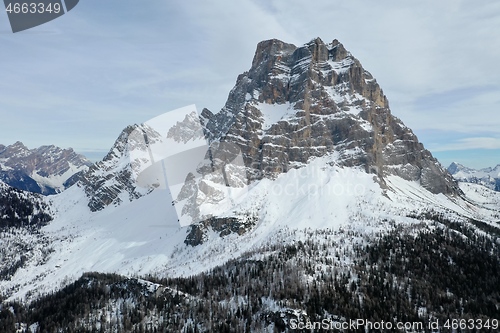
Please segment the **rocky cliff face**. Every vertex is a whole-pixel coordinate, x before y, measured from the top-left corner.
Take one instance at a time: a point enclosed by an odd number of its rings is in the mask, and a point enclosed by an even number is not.
[[[115,142],[112,148],[102,161],[96,163],[89,168],[79,179],[77,185],[84,189],[89,200],[89,208],[93,211],[97,211],[102,209],[111,204],[117,205],[125,200],[130,201],[138,198],[152,190],[152,188],[141,188],[137,186],[136,181],[138,173],[142,165],[150,161],[134,157],[143,155],[134,153],[147,151],[147,144],[154,142],[160,135],[146,125],[133,125],[125,128]],[[148,141],[144,141],[146,137]]]
[[[34,149],[28,149],[21,141],[9,146],[0,145],[0,177],[3,181],[12,186],[19,189],[42,194],[54,194],[59,192],[72,185],[72,180],[75,174],[86,170],[92,163],[83,156],[74,152],[72,148],[64,149],[52,145],[48,146],[44,146]]]
[[[388,101],[374,77],[336,40],[327,44],[318,38],[300,47],[274,39],[259,43],[250,70],[240,75],[223,108],[215,114],[204,108],[199,118],[190,113],[161,135],[147,125],[135,125],[125,129],[106,158],[89,169],[79,184],[85,188],[92,210],[99,210],[110,204],[118,204],[124,200],[132,200],[153,189],[139,189],[134,181],[147,160],[135,160],[130,154],[135,150],[146,152],[149,144],[143,141],[145,137],[154,142],[169,139],[183,143],[199,139],[201,125],[210,146],[205,158],[210,161],[201,165],[197,172],[204,177],[196,179],[190,174],[174,203],[185,201],[194,220],[201,217],[197,208],[201,202],[214,204],[226,197],[220,190],[225,186],[240,188],[256,180],[274,177],[293,168],[298,168],[310,162],[312,158],[333,154],[339,157],[332,163],[348,167],[362,167],[366,172],[375,174],[381,185],[385,186],[384,178],[388,175],[396,175],[408,180],[419,181],[423,187],[434,193],[457,195],[462,194],[456,182],[420,142],[411,130],[391,114]],[[234,162],[241,152],[242,165]]]
[[[455,194],[462,193],[456,183],[448,173],[419,141],[412,131],[391,114],[388,101],[374,77],[336,40],[327,44],[318,38],[300,47],[274,39],[259,43],[250,70],[240,75],[223,109],[215,114],[204,108],[201,117],[209,140],[236,143],[242,150],[250,181],[264,177],[273,177],[292,168],[300,167],[314,157],[337,152],[340,156],[338,163],[344,166],[361,166],[368,172],[378,175],[383,185],[384,176],[391,174],[399,176],[407,180],[419,181],[423,187],[434,193]]]

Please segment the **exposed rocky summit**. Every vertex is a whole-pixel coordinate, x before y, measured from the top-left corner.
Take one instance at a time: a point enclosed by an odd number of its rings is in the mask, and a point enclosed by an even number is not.
[[[238,76],[235,86],[230,92],[225,106],[216,114],[204,108],[199,118],[191,112],[165,132],[160,134],[147,125],[135,125],[124,130],[107,156],[91,167],[80,182],[90,199],[91,210],[99,210],[110,204],[118,204],[125,199],[132,200],[153,189],[139,189],[134,181],[144,165],[148,163],[147,159],[135,159],[130,154],[135,150],[146,152],[151,142],[144,142],[145,138],[153,142],[172,139],[176,142],[185,143],[200,138],[200,123],[211,148],[206,157],[209,162],[201,165],[197,172],[204,175],[204,179],[186,178],[186,183],[175,203],[185,200],[183,211],[189,211],[194,220],[199,217],[195,206],[212,199],[225,197],[217,185],[228,186],[228,180],[237,188],[263,178],[274,178],[279,174],[305,165],[313,158],[333,154],[338,156],[334,163],[340,166],[359,167],[376,176],[383,187],[386,175],[396,175],[408,180],[417,181],[430,192],[451,195],[460,195],[461,191],[453,178],[423,146],[412,131],[390,112],[388,100],[374,77],[336,40],[327,44],[318,38],[300,47],[274,39],[259,43],[250,70]],[[242,174],[239,166],[231,165],[241,151],[244,170]],[[233,179],[227,179],[227,166],[236,169],[229,172]],[[217,173],[217,169],[226,171]]]
[[[418,140],[413,132],[391,113],[387,99],[374,77],[336,40],[327,44],[318,38],[300,47],[274,39],[259,43],[250,70],[240,75],[222,110],[215,114],[205,108],[200,115],[210,141],[232,142],[238,144],[243,154],[250,181],[264,177],[273,177],[292,168],[300,167],[312,158],[335,152],[339,153],[339,166],[361,166],[368,172],[378,175],[382,183],[385,176],[391,174],[399,176],[407,180],[419,181],[423,187],[434,193],[457,194],[462,193],[454,180],[432,155]]]
[[[22,142],[17,142],[12,145],[6,146],[0,144],[0,179],[6,183],[16,188],[46,195],[57,193],[72,185],[75,180],[75,174],[79,173],[87,169],[92,163],[82,155],[78,154],[72,149],[63,149],[53,145],[43,146],[33,149],[29,149]]]
[[[93,211],[97,211],[102,209],[111,204],[119,205],[125,199],[130,201],[136,199],[149,192],[152,188],[141,188],[137,186],[136,181],[139,171],[144,165],[151,162],[140,152],[147,152],[147,144],[154,143],[161,135],[146,125],[133,125],[125,128],[115,142],[112,148],[106,156],[100,161],[91,166],[88,171],[81,176],[78,182],[78,186],[83,187],[89,199],[89,208]]]

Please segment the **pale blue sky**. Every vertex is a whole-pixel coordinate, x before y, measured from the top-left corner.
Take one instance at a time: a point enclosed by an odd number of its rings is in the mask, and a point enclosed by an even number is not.
[[[195,103],[198,108],[221,109],[239,73],[249,69],[256,44],[261,40],[276,38],[299,45],[319,36],[326,42],[338,38],[378,80],[389,100],[392,112],[410,127],[446,167],[453,160],[474,167],[494,166],[500,162],[500,65],[500,3],[494,0],[474,1],[362,1],[318,0],[313,2],[288,0],[184,1],[151,0],[145,1],[115,0],[82,0],[72,11],[58,19],[24,32],[11,34],[6,13],[0,13],[0,144],[11,144],[18,140],[33,148],[47,143],[71,148],[93,157],[105,154],[125,125],[142,122],[169,110]]]

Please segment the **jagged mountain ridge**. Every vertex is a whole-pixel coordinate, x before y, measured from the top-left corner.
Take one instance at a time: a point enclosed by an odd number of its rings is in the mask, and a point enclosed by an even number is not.
[[[496,191],[500,191],[500,164],[493,168],[489,167],[478,170],[467,167],[459,163],[452,162],[447,169],[450,174],[456,179],[461,182],[465,182],[469,183],[480,184],[489,188]]]
[[[16,188],[32,192],[46,195],[58,193],[70,186],[73,185],[77,178],[76,174],[86,170],[92,163],[82,155],[76,153],[72,148],[64,149],[57,147],[53,145],[43,146],[33,149],[28,148],[20,141],[8,146],[0,145],[0,178],[6,183]]]
[[[377,175],[379,183],[384,187],[386,175],[396,175],[408,180],[420,182],[423,187],[434,193],[443,193],[449,195],[463,195],[457,183],[422,144],[413,132],[391,113],[388,100],[373,76],[362,67],[361,63],[336,40],[328,44],[317,38],[300,47],[274,39],[259,43],[250,70],[240,75],[223,108],[217,114],[203,108],[200,118],[207,140],[211,143],[224,142],[238,145],[245,161],[248,183],[265,178],[274,178],[281,173],[306,165],[313,158],[339,152],[339,157],[334,164],[347,167],[360,166],[367,172]],[[94,211],[101,210],[111,203],[118,204],[127,198],[131,201],[145,193],[143,189],[138,189],[130,177],[133,173],[127,163],[140,164],[144,162],[130,160],[125,151],[129,134],[139,127],[154,140],[162,140],[160,135],[143,124],[125,129],[106,158],[92,167],[78,184],[85,188],[91,202],[89,206]],[[189,136],[192,130],[188,125],[185,134]]]
[[[130,151],[134,149],[139,150],[147,150],[143,140],[144,136],[138,137],[136,133],[144,133],[152,141],[159,138],[160,135],[145,125],[132,125],[126,127],[119,136],[111,149],[105,157],[100,161],[94,164],[81,176],[76,185],[84,189],[89,201],[88,205],[91,211],[98,211],[103,209],[109,205],[118,205],[124,201],[131,201],[140,197],[149,192],[151,189],[138,188],[135,182],[137,175],[137,169],[143,163],[147,163],[148,161],[135,160],[130,156]]]
[[[434,193],[461,195],[461,191],[454,180],[422,144],[408,127],[391,114],[388,101],[379,85],[370,73],[336,40],[328,44],[317,38],[300,47],[274,39],[259,43],[251,69],[238,77],[235,87],[231,91],[223,109],[215,114],[204,108],[201,116],[210,141],[223,141],[236,143],[240,146],[251,178],[274,177],[281,172],[304,165],[312,157],[318,157],[336,151],[341,153],[339,164],[346,166],[362,166],[367,171],[378,175],[383,183],[384,175],[393,174],[408,180],[419,181],[423,187]]]

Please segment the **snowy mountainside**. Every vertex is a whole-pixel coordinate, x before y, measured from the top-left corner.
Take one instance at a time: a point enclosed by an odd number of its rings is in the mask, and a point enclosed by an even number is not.
[[[47,195],[58,193],[62,191],[73,184],[75,175],[86,170],[92,163],[82,155],[78,154],[71,149],[63,149],[52,145],[48,146],[43,146],[33,149],[29,149],[20,141],[8,146],[0,145],[0,179],[12,186],[19,189]]]
[[[453,162],[447,169],[454,178],[461,182],[480,184],[489,188],[496,191],[500,191],[500,164],[493,168],[489,167],[478,170],[466,167],[461,164]]]
[[[364,235],[373,235],[382,231],[387,231],[399,224],[408,225],[420,223],[428,211],[465,225],[471,217],[498,228],[492,221],[493,211],[477,209],[460,198],[452,200],[441,194],[433,194],[416,183],[393,176],[387,179],[387,189],[382,189],[374,176],[358,168],[339,167],[335,165],[334,156],[315,159],[305,167],[282,174],[274,180],[264,179],[252,187],[247,198],[238,204],[238,209],[230,216],[243,219],[247,216],[257,216],[257,224],[240,234],[234,232],[223,235],[211,228],[202,231],[203,242],[195,247],[186,243],[187,235],[197,226],[179,227],[173,207],[168,204],[167,190],[155,189],[149,194],[131,202],[96,212],[90,212],[82,187],[73,187],[52,199],[57,212],[54,220],[39,231],[50,240],[51,254],[40,261],[31,260],[18,269],[11,279],[0,282],[5,297],[31,300],[44,293],[55,290],[89,271],[123,274],[127,276],[151,274],[155,276],[186,276],[206,271],[231,259],[272,244],[293,244],[308,237],[307,231],[328,229],[337,232],[340,240],[344,236],[343,231],[352,230]],[[289,236],[298,231],[295,237]]]
[[[246,332],[294,332],[299,326],[306,327],[314,321],[321,321],[323,329],[337,329],[342,333],[347,326],[364,332],[369,324],[365,322],[353,327],[348,324],[360,317],[367,321],[384,320],[386,327],[402,322],[408,323],[403,332],[423,332],[430,322],[451,322],[450,318],[479,317],[489,327],[480,331],[496,332],[500,326],[497,319],[500,278],[496,273],[500,265],[500,251],[494,241],[466,225],[447,220],[441,216],[441,222],[427,221],[409,225],[398,225],[393,230],[368,235],[349,228],[338,230],[327,229],[283,230],[284,237],[298,240],[292,244],[273,243],[234,259],[212,270],[186,277],[160,278],[149,276],[144,279],[127,277],[114,274],[89,273],[55,293],[46,296],[28,305],[9,302],[10,310],[0,311],[0,330],[13,333],[17,327],[43,331],[102,330],[109,332],[138,331],[151,332]]]
[[[473,183],[461,182],[459,185],[466,195],[466,197],[470,202],[473,206],[475,210],[479,211],[479,215],[483,215],[490,216],[490,220],[500,222],[500,192],[492,190],[482,185]]]

